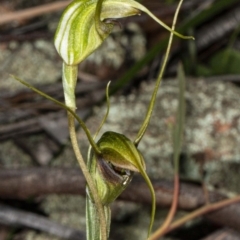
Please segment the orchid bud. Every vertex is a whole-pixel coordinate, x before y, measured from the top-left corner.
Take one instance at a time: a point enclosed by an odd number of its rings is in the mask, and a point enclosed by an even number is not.
[[[107,205],[114,201],[122,192],[127,186],[130,182],[133,176],[133,172],[139,172],[138,165],[141,164],[145,169],[145,167],[141,153],[138,151],[134,145],[128,138],[121,134],[113,132],[106,132],[101,137],[97,144],[102,154],[94,155],[92,161],[92,165],[90,169],[92,175],[95,180],[100,199],[104,205]]]
[[[123,191],[127,187],[131,180],[134,172],[138,172],[142,175],[146,182],[150,190],[152,197],[152,212],[148,235],[150,234],[154,219],[155,211],[155,197],[154,190],[150,181],[145,171],[145,165],[143,157],[132,141],[125,136],[121,134],[114,132],[107,131],[103,134],[97,143],[101,153],[99,154],[94,154],[90,166],[90,172],[95,182],[98,193],[101,200],[104,205],[107,205],[114,201]]]

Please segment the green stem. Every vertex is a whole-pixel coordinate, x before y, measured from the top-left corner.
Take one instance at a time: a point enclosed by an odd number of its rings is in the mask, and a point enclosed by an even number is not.
[[[152,204],[151,215],[149,227],[148,232],[148,239],[151,233],[154,222],[156,209],[156,198],[154,189],[150,180],[148,176],[143,169],[141,170],[145,172],[142,173],[142,175],[148,186],[149,187],[152,199]]]
[[[98,228],[101,229],[101,240],[107,240],[107,235],[106,228],[108,231],[109,227],[107,225],[104,212],[106,211],[101,202],[98,196],[97,191],[90,174],[84,161],[80,151],[78,145],[75,129],[75,118],[77,120],[84,130],[96,154],[100,154],[101,153],[96,144],[91,136],[89,131],[83,121],[79,118],[75,112],[75,107],[71,108],[62,103],[48,95],[42,92],[29,84],[23,80],[12,75],[11,76],[15,79],[30,89],[42,96],[46,98],[60,106],[68,111],[69,131],[70,136],[74,152],[79,164],[84,176],[85,177],[93,199],[95,204],[94,205],[98,212],[100,221],[98,221]],[[70,74],[75,72],[70,68],[69,69],[67,65],[67,72],[64,76],[64,81],[68,83],[64,85],[66,87],[69,82],[74,83],[76,81],[67,81],[67,77],[72,77],[77,75],[75,74]],[[69,98],[74,98],[69,101],[73,107],[76,103],[72,104],[74,99],[75,101],[75,96],[71,95],[74,93],[74,88],[72,87],[71,91],[68,91],[68,94],[64,94]],[[95,216],[97,215],[95,212]]]
[[[92,202],[92,201],[88,195],[87,194],[86,203],[86,216],[87,236],[87,240],[99,240],[100,233],[99,222],[99,218],[96,206],[96,204]],[[110,82],[109,82],[106,89],[107,110],[107,111],[99,127],[94,135],[93,139],[95,140],[96,137],[101,129],[107,118],[109,111],[110,107],[109,92],[109,88]],[[103,206],[105,214],[106,224],[107,224],[106,233],[108,237],[110,231],[111,215],[111,210],[109,206]],[[95,168],[97,166],[92,166],[94,160],[91,156],[91,150],[92,148],[90,144],[88,151],[87,164],[88,169],[91,175],[91,170]]]
[[[97,205],[93,202],[89,196],[87,196],[86,201],[86,215],[87,235],[87,240],[103,240],[100,227],[100,220]],[[105,216],[106,227],[105,231],[104,231],[107,237],[108,238],[110,230],[111,216],[111,210],[109,206],[105,206],[104,204],[103,208]]]
[[[76,65],[67,65],[67,64],[63,62],[62,71],[62,79],[64,92],[65,102],[67,106],[74,110],[76,109],[75,93],[76,81],[77,83],[78,66]]]
[[[164,58],[162,66],[153,92],[149,105],[148,110],[142,125],[140,129],[134,142],[134,143],[137,147],[139,143],[144,135],[147,128],[149,124],[150,120],[153,110],[155,103],[158,90],[161,83],[162,78],[164,73],[170,52],[171,47],[173,39],[173,31],[172,31],[169,39],[165,57]],[[172,26],[172,30],[174,30],[180,8],[183,1],[184,0],[181,0],[179,3],[175,13],[173,22]]]
[[[110,106],[109,91],[109,89],[111,81],[109,81],[106,88],[106,96],[107,110],[98,128],[93,137],[94,141],[96,138],[103,126],[106,121],[109,114]]]
[[[93,137],[93,140],[95,140],[97,136],[102,128],[102,127],[106,121],[107,118],[109,113],[110,107],[109,91],[109,87],[111,82],[110,80],[107,85],[106,92],[107,109],[107,110],[104,117],[103,117],[102,121],[99,126]],[[91,143],[88,149],[87,159],[87,163],[88,169],[90,169],[91,163],[91,154],[92,146]],[[99,152],[98,152],[94,150],[96,153],[97,154],[101,154],[100,150],[99,148]],[[98,149],[97,145],[96,146]],[[94,143],[95,145],[95,142]]]
[[[100,229],[101,236],[100,240],[107,240],[107,236],[106,229],[108,229],[107,226],[105,217],[104,208],[98,196],[97,190],[92,178],[84,161],[78,146],[78,143],[75,128],[75,119],[69,112],[68,114],[69,132],[72,145],[74,152],[87,183],[89,189],[94,202],[94,208],[96,208],[94,216],[88,215],[87,214],[88,219],[91,218],[89,221],[95,222],[97,226],[96,227]],[[93,240],[97,240],[99,239],[95,239]]]
[[[78,146],[78,142],[76,134],[75,125],[75,119],[73,115],[68,112],[68,116],[69,132],[71,141],[74,152],[87,183],[87,191],[89,188],[89,192],[87,198],[93,198],[88,200],[93,202],[94,207],[92,209],[95,209],[89,213],[95,213],[93,216],[88,214],[87,215],[88,222],[92,222],[94,229],[98,229],[98,237],[90,240],[107,240],[107,226],[105,217],[104,208],[98,195],[98,193],[92,177],[84,161]],[[78,68],[77,65],[71,66],[63,63],[63,67],[62,78],[66,105],[75,112],[76,107],[75,94],[75,90],[77,79],[77,72]]]
[[[69,107],[74,113],[76,108],[75,91],[77,81],[78,67],[77,65],[68,65],[64,63],[63,62],[62,73],[62,79],[64,92],[65,102],[67,107]],[[76,118],[84,130],[87,136],[89,141],[95,152],[96,153],[100,154],[100,150],[99,149],[95,143],[89,131],[83,121],[77,117],[78,118]]]

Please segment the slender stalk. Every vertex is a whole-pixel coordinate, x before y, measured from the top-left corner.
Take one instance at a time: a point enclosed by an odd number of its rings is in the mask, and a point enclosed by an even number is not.
[[[99,215],[97,223],[100,230],[101,240],[107,240],[107,232],[109,228],[107,225],[104,212],[106,212],[98,196],[97,190],[86,165],[79,149],[75,129],[75,125],[74,121],[77,120],[84,130],[96,154],[101,153],[91,136],[89,131],[83,121],[76,115],[75,110],[76,109],[75,104],[75,87],[72,87],[71,84],[75,85],[76,81],[70,78],[77,78],[75,67],[71,68],[71,66],[64,65],[64,69],[67,71],[63,73],[64,87],[67,92],[64,96],[68,98],[68,103],[72,108],[62,103],[32,86],[23,80],[12,75],[12,77],[26,86],[35,92],[48,99],[55,103],[61,107],[67,110],[68,114],[69,128],[69,132],[74,152],[79,164],[84,176],[85,177],[93,199],[97,213],[94,217]],[[68,85],[71,90],[67,89]],[[100,237],[98,235],[98,240]]]
[[[184,130],[185,116],[186,111],[185,96],[185,85],[186,85],[185,81],[185,77],[183,67],[180,63],[177,70],[177,76],[179,84],[178,104],[178,107],[176,117],[176,122],[173,127],[173,134],[172,132],[173,138],[173,144],[174,152],[173,156],[174,164],[174,168],[175,174],[179,174],[179,157],[181,150],[182,146],[182,142]]]
[[[152,97],[150,101],[147,113],[142,125],[140,129],[134,142],[134,143],[137,147],[142,138],[149,124],[152,113],[155,103],[158,90],[162,79],[167,62],[171,47],[173,39],[173,37],[175,26],[181,5],[182,5],[183,0],[180,0],[174,16],[173,22],[167,48],[163,63],[153,92]],[[179,189],[179,180],[178,167],[179,149],[179,145],[175,150],[176,144],[174,144],[175,160],[175,182],[174,195],[172,205],[167,218],[165,222],[159,231],[163,231],[168,227],[172,220],[175,214],[177,208]],[[153,194],[153,199],[154,203],[153,204],[154,208],[152,214],[149,235],[153,224],[155,209],[155,194]],[[182,128],[180,127],[177,132],[177,136],[181,135],[182,131],[181,133]],[[179,112],[181,109],[181,103],[179,106]],[[180,125],[183,122],[181,121]],[[173,139],[174,141],[175,143],[175,139]]]
[[[91,222],[94,224],[94,229],[98,229],[97,234],[99,235],[94,238],[89,240],[107,240],[107,226],[105,217],[104,208],[98,195],[97,190],[89,170],[84,161],[78,146],[78,142],[76,134],[75,125],[75,119],[72,114],[68,113],[68,117],[69,131],[71,141],[74,152],[87,183],[87,190],[89,189],[88,197],[89,203],[91,200],[93,207],[90,209],[94,209],[93,211],[87,212],[87,227],[88,230],[88,223]],[[77,73],[78,69],[77,65],[68,65],[63,62],[62,78],[66,105],[75,112],[76,107],[75,94],[75,90],[77,79]],[[86,207],[91,207],[88,203]],[[95,215],[91,215],[92,212]]]
[[[144,178],[148,185],[150,189],[150,192],[152,196],[152,203],[151,216],[150,225],[149,223],[148,237],[150,236],[154,222],[156,209],[156,199],[155,192],[152,185],[150,180],[147,175]]]
[[[99,223],[101,220],[99,216],[99,214],[97,206],[91,199],[90,196],[87,195],[86,200],[86,214],[87,234],[87,240],[103,240],[102,233],[101,235],[102,230]],[[104,230],[104,234],[106,235],[106,239],[108,238],[110,230],[111,216],[111,210],[109,205],[104,205],[103,208],[105,216],[106,227]]]
[[[179,157],[182,137],[184,117],[185,113],[184,94],[184,78],[181,77],[179,87],[180,85],[179,94],[179,105],[177,113],[177,119],[180,121],[175,124],[173,138],[174,158],[174,191],[172,205],[167,217],[164,223],[157,232],[158,234],[165,231],[168,227],[172,221],[176,212],[177,208],[179,191]],[[173,32],[171,32],[166,53],[164,60],[163,65],[160,71],[150,103],[146,117],[142,126],[135,141],[135,144],[138,145],[145,132],[150,120],[151,115],[154,107],[158,90],[164,71],[166,65],[172,42],[173,38]],[[180,1],[175,13],[172,26],[172,30],[174,30],[177,19],[178,14],[183,0]],[[150,240],[155,239],[156,233],[149,237]],[[180,72],[181,68],[179,71]]]
[[[217,210],[228,206],[235,203],[240,202],[240,196],[233,197],[235,198],[225,200],[215,203],[209,204],[200,208],[193,212],[186,215],[186,216],[179,219],[173,222],[165,231],[160,233],[160,234],[155,233],[155,238],[151,239],[152,240],[158,239],[165,234],[181,226],[187,222],[195,218],[212,212]]]
[[[91,200],[89,196],[87,196],[86,199],[86,213],[87,233],[87,240],[98,240],[100,235],[99,220],[99,218],[96,206]],[[109,113],[110,105],[109,94],[109,90],[110,82],[109,82],[106,89],[107,110],[105,115],[103,118],[101,123],[93,137],[94,141],[102,127],[106,120]],[[106,222],[107,226],[106,231],[107,236],[108,236],[110,231],[111,215],[111,210],[109,206],[103,206],[105,215]],[[91,175],[91,169],[93,158],[91,158],[91,154],[92,146],[90,145],[88,150],[87,165],[88,168]]]
[[[176,174],[174,176],[174,186],[173,199],[172,203],[171,208],[166,219],[159,229],[150,236],[149,240],[154,240],[159,238],[159,236],[162,236],[168,228],[172,221],[175,215],[177,208],[178,201],[179,189],[179,176],[180,175]]]
[[[170,52],[171,47],[173,39],[173,32],[171,32],[166,52],[161,69],[152,95],[149,105],[148,110],[142,125],[140,129],[134,142],[137,147],[139,143],[144,135],[147,128],[149,124],[150,120],[153,110],[155,103],[158,90],[161,83],[161,82],[166,66]],[[173,22],[172,26],[172,30],[176,29],[175,28],[176,23],[180,8],[182,4],[183,0],[180,0],[180,1],[177,8],[175,13]]]
[[[62,80],[64,92],[64,96],[66,105],[72,109],[74,112],[76,108],[75,94],[75,90],[77,81],[78,67],[77,65],[67,65],[67,64],[63,62],[62,71]]]
[[[106,88],[106,96],[107,110],[98,128],[93,137],[94,141],[95,139],[99,133],[103,126],[106,121],[109,114],[110,106],[109,91],[109,86],[110,88],[111,81],[109,81]]]
[[[79,163],[81,169],[86,179],[91,195],[93,199],[96,210],[94,217],[98,216],[99,221],[91,220],[92,222],[95,221],[99,229],[100,229],[98,239],[99,239],[101,235],[101,240],[107,240],[107,232],[109,231],[109,227],[107,225],[104,212],[108,212],[103,206],[98,196],[97,190],[90,174],[79,149],[75,130],[75,126],[74,122],[76,117],[77,120],[84,130],[96,154],[100,154],[100,151],[91,136],[89,131],[83,121],[76,115],[75,110],[76,109],[75,102],[75,88],[77,76],[76,71],[76,66],[71,66],[64,64],[63,67],[63,83],[65,99],[67,105],[64,104],[35,88],[26,82],[14,76],[11,76],[15,79],[42,96],[50,100],[68,111],[69,131],[72,144],[75,155]]]
[[[106,221],[105,219],[104,208],[98,196],[98,195],[95,184],[94,183],[86,165],[84,161],[78,146],[78,143],[75,128],[75,119],[72,115],[68,113],[68,120],[70,137],[72,145],[74,152],[87,183],[91,193],[91,195],[94,201],[94,207],[97,209],[94,215],[95,216],[88,215],[88,221],[92,222],[91,221],[96,223],[98,228],[100,228],[101,238],[97,238],[103,240],[107,240],[107,235],[106,231],[107,227]]]
[[[179,193],[179,158],[182,145],[182,139],[184,130],[185,112],[185,79],[184,72],[182,68],[182,65],[179,65],[178,70],[179,91],[178,102],[178,107],[176,117],[176,122],[173,127],[173,132],[172,137],[173,135],[174,165],[174,188],[172,204],[170,210],[166,219],[157,232],[156,232],[149,238],[152,240],[156,239],[156,237],[163,234],[168,228],[172,221],[174,217],[177,210],[178,199]]]

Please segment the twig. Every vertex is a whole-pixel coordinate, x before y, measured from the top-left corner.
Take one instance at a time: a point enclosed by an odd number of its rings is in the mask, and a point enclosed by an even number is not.
[[[4,169],[0,170],[0,198],[5,199],[26,199],[30,197],[52,194],[78,194],[85,195],[85,180],[80,170],[72,168],[49,168],[39,167],[37,168],[31,168],[18,170],[10,169]],[[180,188],[180,193],[178,205],[181,209],[192,210],[203,205],[205,202],[203,195],[202,188],[191,184],[181,183]],[[151,204],[151,198],[146,185],[140,177],[136,176],[126,190],[122,194],[120,198],[124,200],[135,202],[140,202],[144,204]],[[173,187],[172,182],[164,180],[153,181],[153,183],[157,198],[157,205],[160,206],[169,207],[172,201]],[[214,201],[219,200],[219,195],[215,193],[211,193],[211,200]]]
[[[78,240],[85,240],[85,234],[82,232],[78,230],[73,229],[52,221],[45,217],[39,216],[39,215],[20,210],[1,204],[0,205],[0,223],[4,225],[17,227],[26,227],[38,230],[57,236],[65,239]]]
[[[198,209],[191,213],[190,213],[184,217],[183,217],[178,220],[177,220],[170,225],[163,234],[165,234],[181,226],[187,222],[195,218],[217,210],[221,208],[223,208],[232,204],[240,202],[240,196],[238,196],[233,198],[225,200],[215,203],[209,204]],[[160,237],[159,235],[158,237]]]
[[[56,2],[39,6],[30,8],[28,9],[17,11],[18,12],[9,13],[1,15],[0,21],[0,25],[5,24],[9,22],[23,20],[23,19],[27,19],[38,16],[44,14],[60,10],[61,9],[68,5],[71,1],[60,1]]]
[[[0,198],[5,199],[27,199],[30,197],[41,196],[49,194],[78,194],[85,195],[85,180],[79,169],[67,168],[56,168],[52,169],[46,168],[29,168],[31,169],[18,170],[4,169],[0,170]],[[178,209],[187,210],[193,210],[203,205],[205,201],[201,186],[197,186],[189,183],[181,183],[178,204]],[[214,222],[240,231],[240,204],[235,204],[219,210],[205,216],[213,222]],[[139,177],[135,176],[132,182],[119,198],[123,200],[142,203],[143,204],[151,204],[151,196],[144,181]],[[152,182],[156,193],[156,202],[157,206],[165,207],[169,207],[171,204],[173,196],[173,183],[166,180],[160,180]],[[212,203],[224,199],[224,196],[212,191],[210,193],[210,199]]]
[[[45,168],[28,168],[30,169],[18,170],[9,170],[0,170],[0,198],[5,199],[26,199],[32,196],[38,196],[50,194],[80,194],[85,195],[85,187],[86,183],[84,178],[79,169],[67,168],[57,168],[53,169]]]
[[[150,236],[149,240],[154,240],[159,238],[159,236],[162,236],[169,227],[174,217],[177,210],[178,199],[179,189],[179,175],[176,173],[174,177],[174,186],[173,199],[171,207],[168,213],[168,215],[166,219],[159,229]]]

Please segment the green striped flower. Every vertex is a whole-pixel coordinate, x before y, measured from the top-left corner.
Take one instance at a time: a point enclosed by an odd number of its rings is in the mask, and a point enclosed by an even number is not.
[[[133,0],[104,0],[103,3],[100,16],[101,27],[97,26],[95,17],[97,2],[97,0],[75,0],[65,9],[60,20],[55,36],[55,46],[59,54],[67,65],[77,65],[82,61],[101,45],[103,41],[107,38],[112,31],[115,19],[124,18],[129,16],[138,15],[142,12],[146,13],[166,29],[173,32],[170,28],[157,18],[147,9],[139,3]],[[174,32],[177,36],[184,38],[188,38],[190,37],[185,37],[178,33]]]
[[[125,4],[121,1],[105,0],[102,7],[101,18],[105,26],[105,30],[99,33],[96,27],[94,17],[96,8],[97,0],[75,0],[67,7],[62,16],[59,23],[55,36],[55,46],[59,54],[62,58],[65,63],[69,65],[75,65],[79,63],[92,53],[96,49],[101,45],[103,41],[107,38],[113,29],[114,25],[111,21],[104,23],[105,20],[110,19],[115,19],[135,15],[140,13],[140,11],[130,6]]]
[[[101,153],[99,154],[94,154],[90,162],[90,173],[95,183],[100,199],[104,205],[108,205],[114,201],[123,191],[128,185],[132,179],[134,172],[138,172],[142,175],[146,182],[150,190],[152,197],[152,211],[151,220],[149,228],[149,235],[154,221],[155,209],[155,194],[150,180],[147,175],[146,171],[145,163],[142,155],[133,142],[124,135],[114,132],[108,131],[103,134],[97,143]]]
[[[132,142],[125,136],[121,134],[113,132],[106,132],[101,137],[97,144],[101,152],[102,153],[98,155],[94,154],[91,163],[90,171],[92,176],[95,180],[100,199],[104,205],[110,204],[112,202],[118,197],[131,181],[134,172],[140,172],[145,171],[145,164],[142,155]]]

